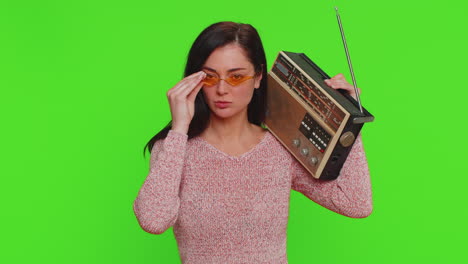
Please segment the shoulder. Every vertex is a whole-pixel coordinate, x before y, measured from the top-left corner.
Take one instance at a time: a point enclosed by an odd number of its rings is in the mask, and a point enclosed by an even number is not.
[[[264,134],[265,139],[268,143],[269,144],[273,147],[282,149],[286,150],[282,144],[276,137],[276,136],[269,131],[270,130],[265,130],[265,136]]]
[[[188,136],[185,134],[183,134],[170,130],[167,135],[164,139],[157,140],[154,144],[151,152],[152,156],[164,150],[168,151],[173,150],[177,150],[184,149],[186,145],[188,140]]]
[[[267,148],[270,153],[275,153],[276,155],[280,155],[284,158],[292,159],[292,157],[288,150],[285,148],[279,139],[277,139],[275,135],[270,132],[271,131],[266,130],[264,137],[264,141]]]

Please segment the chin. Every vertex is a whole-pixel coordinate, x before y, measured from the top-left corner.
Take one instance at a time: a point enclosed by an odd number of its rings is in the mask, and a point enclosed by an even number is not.
[[[247,115],[247,109],[243,110],[237,111],[236,110],[231,108],[227,108],[223,109],[216,108],[213,110],[212,108],[210,113],[218,118],[223,119],[233,118],[232,117],[240,115],[245,113],[246,117]]]
[[[212,111],[212,115],[213,115],[221,119],[225,119],[230,118],[236,115],[236,113],[234,113],[231,111],[224,111],[227,109],[217,109],[216,111]]]

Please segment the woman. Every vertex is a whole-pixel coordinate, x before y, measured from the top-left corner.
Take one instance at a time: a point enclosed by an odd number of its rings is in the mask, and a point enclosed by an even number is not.
[[[352,217],[367,217],[372,209],[371,194],[368,168],[360,137],[359,136],[337,180],[324,182],[314,179],[269,132],[260,127],[265,116],[266,64],[263,46],[256,30],[251,25],[228,22],[221,22],[210,26],[199,35],[190,50],[184,79],[167,92],[173,121],[146,145],[151,152],[150,171],[134,204],[134,210],[142,229],[158,235],[173,225],[182,263],[287,263],[286,248],[286,232],[288,215],[290,188],[299,191],[314,201],[331,210]],[[352,87],[341,74],[328,80],[327,84],[334,88],[346,89],[353,95]]]

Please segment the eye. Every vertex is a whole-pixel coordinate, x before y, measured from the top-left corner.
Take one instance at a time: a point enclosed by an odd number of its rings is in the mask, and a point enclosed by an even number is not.
[[[244,76],[240,74],[234,74],[230,77],[234,80],[241,80]]]
[[[208,73],[209,72],[205,72],[206,74],[206,75],[203,81],[204,84],[209,87],[215,85],[216,85],[219,80],[219,79],[216,75]]]
[[[216,79],[216,76],[212,75],[213,74],[206,73],[206,75],[205,79],[209,80]]]

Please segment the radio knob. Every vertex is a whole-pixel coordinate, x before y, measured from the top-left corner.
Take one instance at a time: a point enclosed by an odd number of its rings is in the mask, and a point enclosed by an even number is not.
[[[309,160],[311,164],[316,165],[318,162],[318,158],[314,156],[312,156]]]
[[[339,140],[341,144],[343,147],[347,147],[351,146],[354,142],[355,138],[354,134],[352,132],[348,131],[348,132],[343,133]]]
[[[301,142],[300,143],[300,139],[293,139],[292,143],[295,147],[299,147]]]
[[[307,148],[303,148],[301,149],[301,153],[303,156],[307,156],[309,153],[309,149]]]

